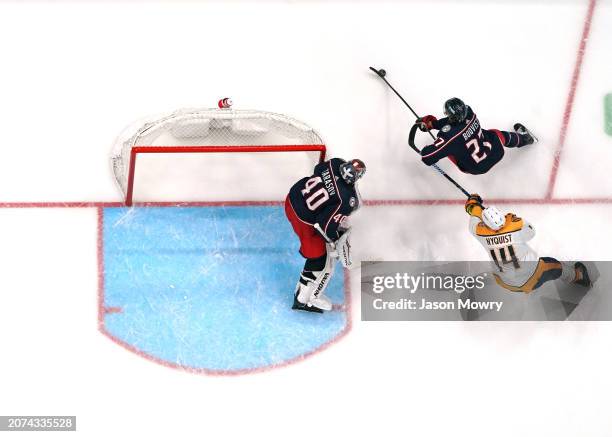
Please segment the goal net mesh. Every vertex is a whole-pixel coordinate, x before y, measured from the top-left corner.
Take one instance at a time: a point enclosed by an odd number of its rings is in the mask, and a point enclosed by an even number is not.
[[[284,115],[269,112],[252,110],[216,109],[182,109],[168,115],[153,117],[138,121],[125,129],[115,142],[111,157],[112,171],[129,205],[134,181],[136,154],[147,153],[178,153],[228,152],[289,151],[321,151],[323,157],[325,148],[322,139],[314,129],[299,121]]]

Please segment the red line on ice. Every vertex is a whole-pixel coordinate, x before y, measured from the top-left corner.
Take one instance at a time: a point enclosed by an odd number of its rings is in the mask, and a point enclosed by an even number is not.
[[[97,263],[98,273],[97,271],[98,279],[98,325],[99,329],[103,329],[105,311],[104,304],[104,257],[103,244],[104,246],[103,235],[104,211],[102,207],[97,207]]]
[[[612,197],[591,197],[587,198],[513,198],[486,199],[489,203],[504,204],[532,204],[542,205],[585,204],[605,204],[612,203]],[[158,202],[136,203],[132,206],[141,207],[222,207],[245,206],[281,206],[283,201],[208,201],[206,202]],[[8,202],[0,204],[0,208],[94,208],[101,209],[109,207],[125,207],[124,203],[118,202]],[[464,204],[465,200],[461,198],[454,199],[380,199],[364,200],[365,206],[392,206],[396,205],[415,206],[457,205]]]
[[[605,198],[555,198],[551,199],[529,198],[513,198],[487,199],[486,202],[492,204],[524,204],[547,205],[585,204],[612,204],[612,198]],[[365,200],[364,203],[367,206],[432,206],[461,205],[465,203],[465,199],[438,199],[434,200],[430,199],[390,199],[388,200]]]
[[[134,202],[132,206],[145,207],[169,207],[192,206],[201,206],[205,207],[210,206],[273,206],[282,205],[283,201],[262,200],[264,201],[207,201],[163,202]],[[62,202],[57,201],[53,202],[0,202],[0,208],[89,208],[112,207],[126,207],[125,203],[121,202],[98,202],[94,201],[76,202]]]
[[[565,143],[568,128],[573,108],[577,88],[583,63],[584,56],[590,32],[594,11],[596,4],[596,0],[590,0],[586,16],[583,27],[582,35],[579,46],[575,63],[569,92],[567,98],[557,147],[554,156],[553,164],[550,176],[546,195],[545,199],[552,199],[559,168],[562,153]]]

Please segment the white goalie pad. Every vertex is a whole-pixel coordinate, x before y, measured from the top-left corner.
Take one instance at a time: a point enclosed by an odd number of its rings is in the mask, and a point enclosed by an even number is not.
[[[332,303],[325,295],[325,291],[332,277],[336,260],[328,254],[325,266],[323,270],[318,272],[314,272],[316,279],[308,282],[307,286],[298,281],[298,294],[297,298],[300,303],[306,304],[329,312],[332,308]]]

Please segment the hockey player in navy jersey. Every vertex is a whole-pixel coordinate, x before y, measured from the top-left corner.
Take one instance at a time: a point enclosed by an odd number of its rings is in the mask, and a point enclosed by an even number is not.
[[[514,125],[515,132],[502,131],[495,129],[482,129],[480,122],[471,108],[458,98],[451,98],[445,102],[444,107],[445,118],[439,119],[432,115],[428,115],[418,119],[417,123],[422,131],[438,130],[437,138],[434,143],[423,148],[421,152],[422,161],[427,165],[432,165],[444,158],[449,158],[462,172],[472,174],[484,174],[503,158],[505,148],[519,148],[533,143],[537,141],[533,134],[520,123]]]
[[[351,267],[351,261],[348,218],[360,205],[360,198],[356,183],[364,174],[366,170],[365,164],[360,159],[353,159],[348,162],[338,158],[334,158],[316,165],[312,176],[302,178],[292,186],[285,202],[285,210],[287,217],[300,240],[300,252],[306,261],[295,290],[293,309],[322,313],[332,309],[331,301],[323,294],[333,273],[335,261],[338,257],[344,267]]]

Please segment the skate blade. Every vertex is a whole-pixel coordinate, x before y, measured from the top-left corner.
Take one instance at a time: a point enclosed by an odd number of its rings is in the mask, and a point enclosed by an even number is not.
[[[528,129],[522,124],[520,123],[515,123],[513,127],[515,131],[515,132],[519,133],[519,130],[523,130],[524,132],[528,134],[533,138],[533,142],[532,144],[539,142],[539,139]]]
[[[325,312],[321,309],[313,306],[306,305],[308,304],[303,304],[296,299],[298,298],[294,298],[294,302],[292,308],[294,310],[306,311],[307,312],[321,313]]]

